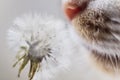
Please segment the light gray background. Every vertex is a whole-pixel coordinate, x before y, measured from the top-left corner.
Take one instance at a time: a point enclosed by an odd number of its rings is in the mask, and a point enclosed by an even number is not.
[[[13,60],[15,60],[15,56],[16,54],[11,51],[8,47],[6,43],[6,33],[8,28],[12,25],[12,21],[17,17],[20,16],[25,13],[36,12],[46,12],[52,14],[53,14],[59,18],[63,18],[63,14],[61,6],[60,0],[0,0],[0,80],[28,80],[25,78],[27,78],[27,74],[26,74],[28,70],[26,67],[26,71],[23,71],[20,78],[18,79],[17,76],[18,70],[17,72],[18,68],[19,67],[13,68],[12,69],[12,65],[15,61]]]

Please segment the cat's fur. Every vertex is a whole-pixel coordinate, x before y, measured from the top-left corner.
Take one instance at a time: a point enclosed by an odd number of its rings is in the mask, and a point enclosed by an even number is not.
[[[73,65],[69,73],[63,74],[61,75],[65,75],[69,77],[69,79],[64,78],[64,79],[61,80],[120,80],[119,76],[120,74],[120,0],[63,0],[64,3],[62,4],[66,4],[68,2],[73,2],[75,5],[75,2],[78,6],[81,5],[85,1],[88,3],[86,7],[83,11],[78,13],[71,21],[72,24],[75,30],[79,37],[78,41],[77,39],[79,46],[79,51],[75,53],[72,59],[73,59]],[[75,59],[79,59],[77,63],[77,61],[74,62]],[[82,47],[84,47],[84,50],[81,48]],[[79,53],[79,56],[76,54]],[[82,45],[80,45],[80,44],[84,44]],[[56,80],[58,80],[57,78]],[[74,74],[71,74],[72,73]]]

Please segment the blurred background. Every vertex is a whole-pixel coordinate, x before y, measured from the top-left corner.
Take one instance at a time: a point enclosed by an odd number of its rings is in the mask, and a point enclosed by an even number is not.
[[[26,13],[36,12],[38,13],[40,12],[45,13],[43,12],[54,15],[59,18],[62,18],[63,20],[63,14],[61,6],[61,1],[59,0],[0,0],[0,80],[27,80],[27,77],[28,69],[26,66],[26,70],[22,72],[21,77],[19,78],[17,78],[18,70],[18,66],[15,68],[12,67],[12,66],[16,59],[15,60],[15,56],[16,54],[12,52],[13,51],[9,49],[7,45],[6,38],[7,31],[12,24],[12,23],[15,18],[20,16]]]

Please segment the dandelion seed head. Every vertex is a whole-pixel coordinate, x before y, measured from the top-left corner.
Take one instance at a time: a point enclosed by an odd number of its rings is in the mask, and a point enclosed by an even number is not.
[[[28,53],[28,56],[31,56],[30,60],[34,61],[34,59],[40,60],[40,70],[37,72],[36,73],[34,78],[32,79],[37,80],[49,80],[58,72],[62,70],[67,69],[70,63],[69,57],[72,52],[70,51],[71,47],[71,43],[70,40],[71,40],[69,36],[69,32],[67,29],[66,24],[64,21],[54,18],[56,17],[50,16],[39,14],[27,14],[20,17],[16,18],[14,22],[12,27],[9,29],[7,35],[8,33],[7,39],[8,37],[8,43],[12,50],[13,49],[17,54],[20,50],[22,51],[23,56],[24,54],[24,50],[22,50],[21,49],[25,48]],[[38,79],[36,79],[36,76],[41,77]]]

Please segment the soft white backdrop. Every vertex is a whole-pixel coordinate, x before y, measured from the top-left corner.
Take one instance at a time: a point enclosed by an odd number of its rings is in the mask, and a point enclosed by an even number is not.
[[[13,68],[12,67],[13,62],[14,64],[15,56],[16,54],[11,51],[8,47],[6,43],[6,33],[8,28],[12,25],[12,21],[17,17],[22,15],[23,14],[33,12],[44,12],[42,13],[46,12],[50,14],[52,14],[58,17],[59,18],[63,18],[63,14],[61,6],[61,1],[59,0],[0,0],[0,80],[23,80],[27,80],[26,77],[27,79],[27,74],[28,68],[26,68],[26,70],[22,72],[21,77],[18,79],[17,76],[18,70],[17,72],[18,68],[19,67]]]

